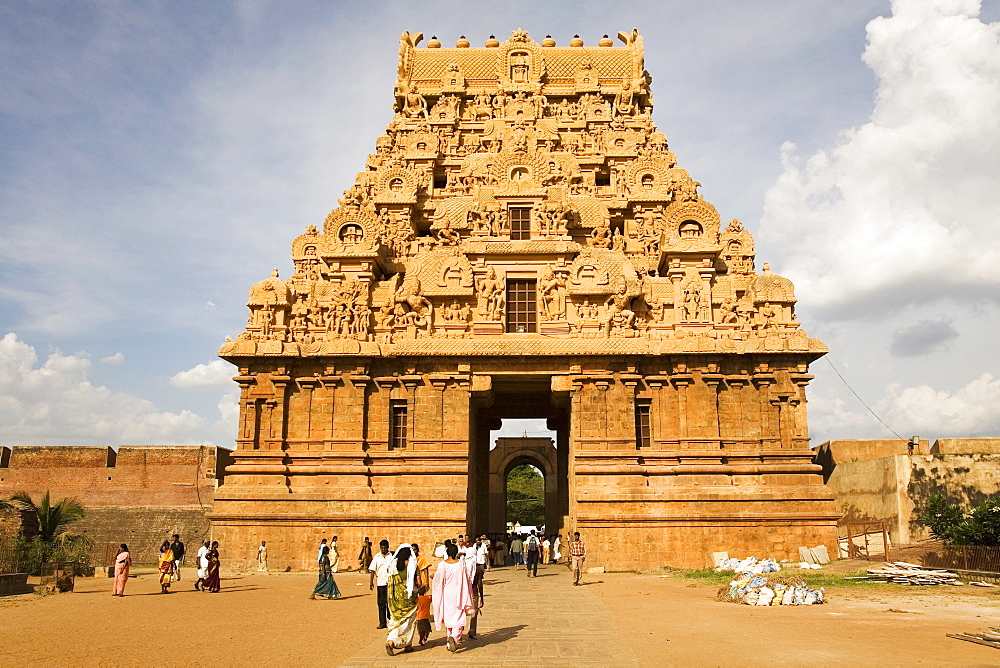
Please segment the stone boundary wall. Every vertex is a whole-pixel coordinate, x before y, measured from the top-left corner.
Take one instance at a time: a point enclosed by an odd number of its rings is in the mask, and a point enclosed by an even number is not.
[[[840,523],[874,521],[886,521],[892,544],[903,545],[931,538],[929,530],[917,521],[930,496],[936,493],[966,507],[979,504],[988,496],[1000,493],[1000,438],[971,438],[967,439],[939,439],[931,445],[923,440],[911,455],[904,440],[859,440],[826,442],[816,448],[815,461],[823,467],[825,480],[836,496],[839,510],[843,513]]]
[[[28,492],[36,504],[47,490],[53,499],[72,497],[80,501],[88,516],[74,527],[86,533],[96,542],[95,559],[101,559],[105,543],[128,543],[136,563],[155,563],[159,542],[177,532],[189,546],[210,537],[210,523],[205,515],[212,510],[214,493],[231,458],[228,450],[214,446],[122,446],[118,448],[86,446],[0,446],[0,498],[6,498],[18,492]],[[4,533],[14,533],[5,523]]]

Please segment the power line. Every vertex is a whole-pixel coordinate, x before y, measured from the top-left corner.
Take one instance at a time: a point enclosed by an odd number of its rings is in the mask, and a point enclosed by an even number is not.
[[[884,426],[900,440],[908,440],[901,436],[880,418],[864,401],[850,385],[832,362],[828,353],[825,357],[832,368],[845,385],[864,407]]]

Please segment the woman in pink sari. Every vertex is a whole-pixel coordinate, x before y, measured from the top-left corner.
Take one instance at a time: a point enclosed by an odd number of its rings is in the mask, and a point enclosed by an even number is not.
[[[115,579],[112,596],[124,596],[125,586],[129,578],[130,566],[132,561],[127,544],[120,544],[120,548],[115,560]]]
[[[476,610],[472,590],[472,584],[467,570],[462,561],[458,559],[458,547],[450,542],[446,547],[447,558],[439,564],[433,579],[433,592],[432,601],[436,626],[440,630],[443,626],[447,628],[447,649],[454,653],[461,642],[466,622],[466,615]]]

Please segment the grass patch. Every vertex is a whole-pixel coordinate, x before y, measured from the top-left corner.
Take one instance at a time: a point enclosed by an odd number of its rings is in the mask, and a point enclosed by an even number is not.
[[[868,588],[877,587],[912,588],[905,585],[869,580],[853,580],[845,578],[853,576],[861,576],[866,575],[865,571],[850,573],[823,573],[810,570],[803,570],[796,568],[791,568],[762,576],[766,578],[778,577],[801,576],[810,588],[817,589],[821,587],[828,588],[844,587],[851,588]],[[716,572],[712,567],[703,569],[666,569],[668,573],[690,580],[708,585],[722,586],[727,584],[737,576],[731,571]]]

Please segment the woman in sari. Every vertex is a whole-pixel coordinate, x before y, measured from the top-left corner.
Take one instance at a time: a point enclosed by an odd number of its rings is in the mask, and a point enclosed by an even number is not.
[[[210,549],[207,555],[208,561],[207,576],[203,584],[203,588],[210,592],[216,593],[220,591],[221,587],[220,564],[218,545],[218,541],[213,541]]]
[[[160,548],[160,552],[158,564],[158,569],[160,573],[159,581],[161,586],[161,593],[168,593],[169,588],[174,572],[174,557],[173,552],[170,547],[170,541],[165,539]]]
[[[322,598],[330,599],[339,598],[341,593],[334,579],[332,572],[330,554],[330,548],[327,544],[326,539],[322,539],[318,554],[319,578],[313,592],[309,598],[314,600],[318,596]]]
[[[115,579],[112,596],[124,596],[124,591],[129,575],[130,568],[132,560],[128,548],[126,544],[121,544],[115,560]]]
[[[391,565],[391,572],[387,589],[388,607],[391,616],[386,644],[386,651],[389,656],[393,656],[396,650],[411,651],[416,628],[417,598],[415,587],[417,568],[417,559],[413,554],[409,544],[401,544],[394,554],[395,563]]]
[[[446,559],[439,564],[433,579],[433,589],[432,602],[436,627],[440,630],[444,626],[447,630],[447,650],[454,653],[461,642],[466,622],[466,615],[475,612],[475,606],[471,580],[465,565],[458,557],[458,546],[449,543],[446,547]]]

